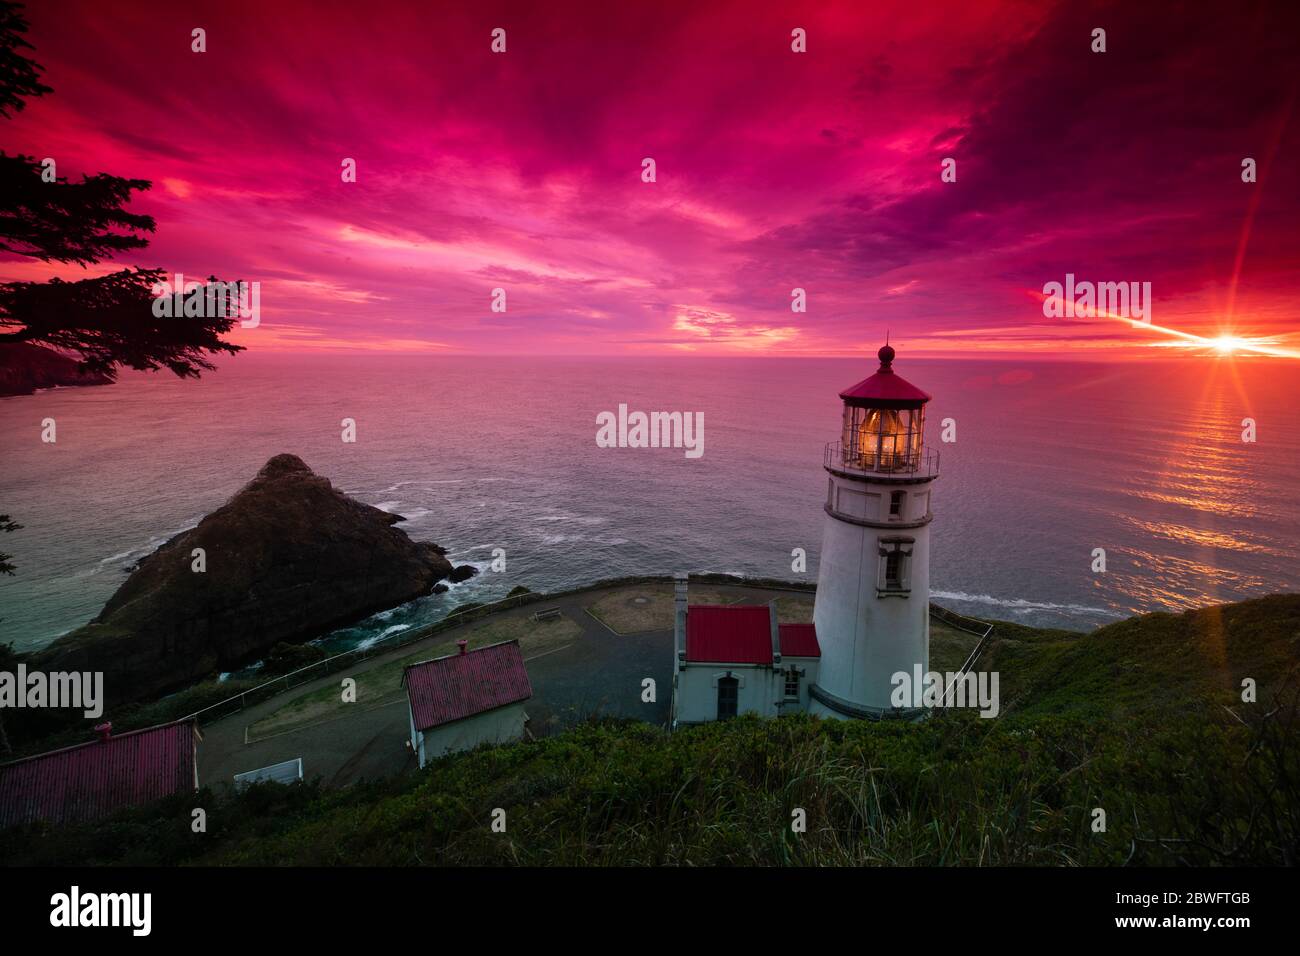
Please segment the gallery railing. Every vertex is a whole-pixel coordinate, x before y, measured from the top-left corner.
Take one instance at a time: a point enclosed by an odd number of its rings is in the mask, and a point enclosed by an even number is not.
[[[833,470],[866,474],[883,474],[908,477],[925,478],[937,476],[939,471],[939,452],[925,447],[903,452],[889,452],[855,446],[845,446],[841,440],[826,444],[824,462],[826,467]]]

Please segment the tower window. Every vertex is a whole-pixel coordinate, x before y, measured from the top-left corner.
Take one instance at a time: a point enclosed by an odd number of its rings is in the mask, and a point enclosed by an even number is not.
[[[905,596],[910,592],[910,561],[914,540],[902,538],[889,538],[880,540],[879,556],[881,560],[877,588],[879,597],[893,594]]]
[[[891,551],[886,555],[885,584],[887,590],[897,590],[902,589],[903,585],[902,571],[903,557],[899,551]]]
[[[895,491],[890,493],[890,499],[889,512],[890,516],[902,516],[905,492],[901,491]]]

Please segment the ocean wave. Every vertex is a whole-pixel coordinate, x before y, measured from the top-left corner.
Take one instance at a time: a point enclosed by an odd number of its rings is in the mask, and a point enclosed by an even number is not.
[[[592,526],[604,523],[608,519],[598,516],[583,516],[567,513],[561,514],[537,516],[532,520],[540,522],[572,522],[586,526]]]
[[[138,555],[147,555],[178,535],[194,528],[200,523],[201,518],[194,518],[178,528],[151,536],[147,543],[126,550],[97,561],[99,566],[108,566]]]
[[[446,556],[450,559],[476,551],[490,551],[503,546],[499,543],[490,543],[488,544],[474,545],[455,550],[448,551]]]
[[[356,650],[363,650],[378,644],[391,635],[408,629],[413,625],[407,624],[391,625],[378,634],[366,638],[359,642],[355,647]]]
[[[552,534],[542,534],[540,538],[542,545],[555,545],[567,542],[576,542],[584,540],[584,536],[578,535]]]
[[[98,564],[103,565],[110,564],[114,562],[131,556],[138,553],[148,550],[147,546],[127,550],[100,560]]]
[[[434,480],[415,480],[401,481],[377,492],[381,494],[391,493],[407,486],[424,486],[465,483],[466,479],[450,479]]]
[[[934,599],[960,601],[968,603],[982,604],[1019,610],[1035,610],[1056,611],[1083,614],[1097,614],[1120,618],[1126,614],[1109,608],[1103,608],[1074,604],[1067,604],[1048,602],[1038,602],[1020,598],[1005,599],[983,594],[974,594],[958,591],[932,591],[930,596]]]

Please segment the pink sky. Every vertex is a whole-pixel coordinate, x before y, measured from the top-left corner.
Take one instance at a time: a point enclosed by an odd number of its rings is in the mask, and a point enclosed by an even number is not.
[[[1294,118],[1300,45],[1296,5],[1223,4],[1171,14],[1144,4],[942,3],[846,4],[558,3],[100,3],[42,0],[27,7],[36,54],[54,91],[5,124],[6,150],[57,159],[60,176],[104,171],[154,182],[131,207],[159,221],[150,248],[115,263],[262,282],[262,326],[233,336],[252,349],[357,348],[489,353],[839,354],[874,350],[887,329],[900,349],[936,353],[1114,348],[1117,355],[1152,356],[1171,336],[1113,321],[1045,319],[1036,291],[1071,271],[1083,280],[1152,282],[1156,325],[1212,337],[1229,331],[1300,349],[1295,307],[1300,138]],[[80,277],[78,267],[0,260],[4,278]],[[1090,31],[1107,28],[1108,53],[1090,52]],[[1241,182],[1241,159],[1258,160],[1259,183]],[[807,289],[808,313],[790,312],[792,288]],[[940,160],[956,158],[958,182],[940,182]],[[790,51],[792,28],[807,29],[808,53]],[[492,288],[506,288],[508,312],[489,311]],[[207,29],[207,53],[190,52],[192,28]],[[507,29],[507,53],[490,52],[492,28]],[[342,158],[358,160],[358,182],[341,182]],[[642,158],[656,159],[658,182],[641,182]]]

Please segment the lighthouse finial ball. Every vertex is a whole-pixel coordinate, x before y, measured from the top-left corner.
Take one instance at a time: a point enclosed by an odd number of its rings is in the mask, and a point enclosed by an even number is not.
[[[891,370],[891,364],[895,356],[895,350],[887,344],[879,350],[878,354],[881,364],[881,371],[887,371]]]

